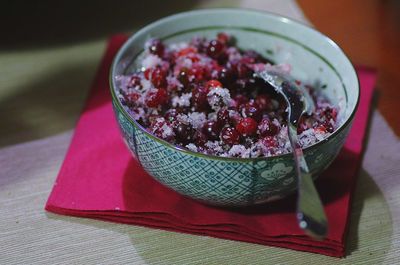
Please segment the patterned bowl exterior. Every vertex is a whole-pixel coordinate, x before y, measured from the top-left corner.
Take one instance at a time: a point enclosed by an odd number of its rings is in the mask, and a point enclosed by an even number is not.
[[[331,47],[334,43],[326,37],[315,31],[311,34],[317,39],[310,39],[297,29],[290,29],[294,39],[261,28],[258,20],[263,22],[269,19],[275,30],[287,30],[286,26],[281,29],[277,28],[284,22],[300,29],[307,28],[287,19],[268,14],[245,10],[223,9],[225,10],[207,10],[185,13],[159,21],[143,29],[134,36],[122,47],[113,64],[110,74],[110,80],[114,111],[125,142],[136,158],[147,172],[162,184],[184,195],[209,204],[224,206],[243,206],[257,204],[281,198],[296,190],[296,179],[292,154],[263,158],[244,159],[214,157],[179,149],[150,134],[132,119],[117,98],[113,79],[117,72],[123,73],[128,70],[134,60],[142,51],[143,43],[151,34],[164,36],[163,39],[172,41],[176,38],[190,38],[184,34],[197,34],[199,31],[210,36],[221,30],[234,30],[234,34],[243,45],[253,45],[270,41],[279,45],[278,41],[287,43],[298,58],[298,62],[314,75],[328,80],[328,85],[341,83],[340,89],[330,88],[325,91],[333,94],[333,98],[345,95],[346,101],[351,107],[347,107],[343,125],[327,139],[303,150],[311,172],[315,178],[332,162],[340,150],[351,126],[359,96],[358,81],[347,81],[357,79],[354,69],[346,57],[337,46]],[[199,23],[208,23],[208,25],[199,27]],[[215,24],[223,24],[224,18],[226,25],[215,26]],[[254,38],[266,38],[264,41]],[[296,64],[293,68],[302,68]],[[209,14],[208,20],[203,19]],[[240,15],[240,20],[234,19]],[[134,54],[134,58],[127,58]],[[322,71],[324,66],[327,70]]]
[[[147,172],[161,183],[182,194],[209,204],[225,206],[243,206],[257,204],[281,198],[287,195],[296,189],[296,178],[291,154],[263,159],[225,159],[193,153],[171,147],[145,132],[129,119],[114,100],[114,111],[126,143],[136,158]],[[305,156],[313,176],[318,176],[333,160],[343,144],[348,131],[348,127],[319,147],[305,150]]]

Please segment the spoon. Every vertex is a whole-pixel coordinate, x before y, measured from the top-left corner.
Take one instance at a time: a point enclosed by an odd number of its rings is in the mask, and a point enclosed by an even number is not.
[[[297,129],[301,116],[306,113],[311,114],[315,108],[314,102],[305,88],[297,85],[294,79],[285,74],[281,71],[267,69],[254,74],[262,79],[273,87],[279,95],[283,97],[287,103],[288,121],[288,134],[290,142],[292,148],[298,182],[297,217],[299,226],[305,233],[314,238],[322,240],[326,236],[328,228],[327,219],[319,196],[314,185],[313,180],[306,162],[297,134]]]

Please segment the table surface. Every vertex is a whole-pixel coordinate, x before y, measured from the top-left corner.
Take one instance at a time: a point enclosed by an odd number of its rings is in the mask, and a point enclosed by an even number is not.
[[[398,176],[400,171],[399,140],[400,126],[395,99],[400,97],[400,40],[399,1],[357,0],[351,1],[285,0],[248,0],[184,1],[149,1],[124,1],[117,7],[109,1],[98,1],[95,6],[89,1],[82,4],[78,10],[69,1],[36,3],[25,3],[22,9],[17,1],[7,3],[0,13],[0,28],[3,33],[0,45],[0,264],[256,264],[400,264],[400,201]],[[348,256],[342,259],[278,248],[126,225],[56,215],[44,212],[43,208],[65,154],[81,109],[106,43],[107,35],[123,31],[132,31],[157,18],[179,11],[196,8],[240,6],[272,11],[307,22],[305,16],[320,30],[330,36],[341,45],[355,63],[378,68],[378,108],[373,111],[367,147],[355,195],[348,239]]]

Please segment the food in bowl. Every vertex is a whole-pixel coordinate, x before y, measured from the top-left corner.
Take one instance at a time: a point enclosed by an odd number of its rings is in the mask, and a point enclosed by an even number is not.
[[[286,125],[286,104],[269,84],[255,77],[254,72],[269,68],[290,73],[290,64],[276,64],[253,50],[242,50],[235,45],[235,37],[220,31],[213,40],[196,36],[187,42],[174,43],[167,45],[158,39],[151,39],[145,44],[144,53],[135,72],[118,76],[117,81],[120,101],[132,118],[154,135],[176,146],[204,154],[225,157],[254,158],[285,154],[291,151]],[[298,128],[300,143],[303,148],[322,140],[329,136],[338,126],[338,107],[333,105],[322,93],[322,89],[296,80],[299,86],[303,86],[308,90],[314,101],[316,108],[312,114],[303,117]]]
[[[284,197],[296,190],[297,185],[293,155],[289,153],[251,158],[231,157],[204,154],[200,152],[193,152],[157,137],[134,118],[135,113],[121,101],[122,95],[119,91],[123,82],[141,67],[142,58],[148,54],[148,50],[143,48],[148,40],[154,37],[162,39],[166,50],[173,43],[189,42],[195,36],[203,36],[213,40],[218,32],[226,32],[235,37],[237,46],[245,50],[254,50],[278,63],[286,63],[291,65],[291,75],[304,83],[316,84],[320,81],[322,86],[315,85],[316,90],[320,87],[332,106],[337,106],[338,113],[335,130],[323,140],[302,149],[313,178],[317,178],[332,162],[342,147],[353,122],[360,95],[359,83],[353,66],[341,49],[330,39],[314,29],[289,19],[269,13],[238,9],[210,9],[185,12],[161,19],[141,29],[128,39],[116,55],[110,70],[110,89],[115,117],[121,131],[121,135],[127,146],[141,166],[157,181],[179,193],[208,204],[223,206],[245,206],[263,203]]]

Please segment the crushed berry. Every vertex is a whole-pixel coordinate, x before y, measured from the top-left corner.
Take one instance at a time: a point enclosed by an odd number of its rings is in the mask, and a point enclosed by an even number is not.
[[[234,37],[226,33],[222,32],[217,34],[215,39],[209,40],[197,36],[190,41],[167,45],[158,39],[152,39],[146,45],[138,70],[127,75],[117,76],[118,84],[118,98],[134,119],[152,134],[177,146],[206,154],[228,157],[252,157],[277,155],[287,153],[291,151],[288,141],[286,119],[286,102],[274,92],[274,89],[255,77],[253,72],[266,67],[276,67],[276,69],[291,69],[288,65],[275,66],[265,57],[253,50],[242,50],[235,45]],[[299,80],[298,84],[309,90],[317,107],[314,113],[302,116],[298,128],[299,141],[302,148],[311,145],[330,135],[338,126],[338,108],[332,105],[323,95],[308,84]]]

